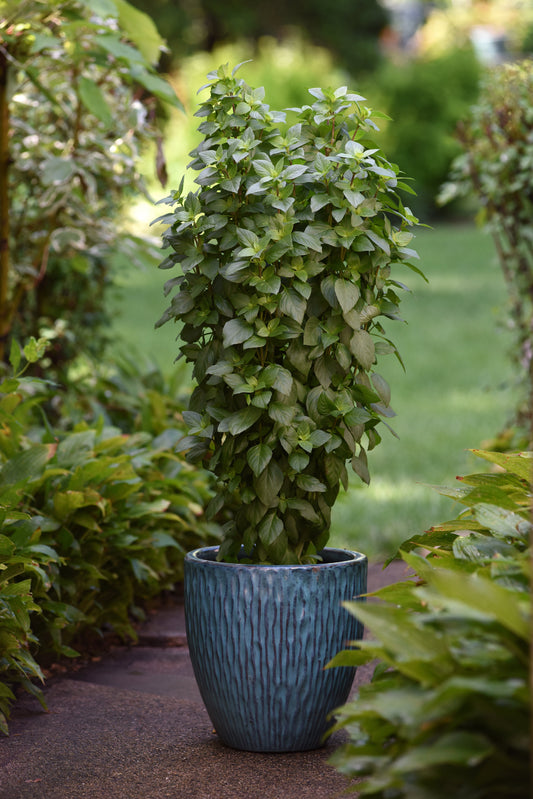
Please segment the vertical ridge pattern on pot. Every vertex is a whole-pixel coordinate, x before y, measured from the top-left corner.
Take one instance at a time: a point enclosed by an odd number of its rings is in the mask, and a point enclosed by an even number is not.
[[[328,726],[327,714],[347,700],[356,669],[346,668],[323,670],[328,661],[350,641],[362,637],[362,626],[340,604],[366,591],[366,558],[356,553],[352,560],[313,566],[255,566],[217,563],[190,552],[185,561],[185,606],[188,642],[197,682],[211,720],[221,740],[233,748],[267,752],[297,751],[319,747]],[[345,556],[354,554],[338,550]]]

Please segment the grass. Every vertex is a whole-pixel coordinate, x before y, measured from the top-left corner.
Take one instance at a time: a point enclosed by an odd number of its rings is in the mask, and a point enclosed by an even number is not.
[[[362,485],[354,475],[349,492],[341,494],[333,514],[331,544],[363,550],[374,560],[392,554],[399,543],[411,535],[457,514],[452,502],[433,491],[427,484],[453,484],[456,475],[479,469],[469,449],[478,447],[502,428],[513,410],[512,372],[508,354],[512,339],[501,323],[507,297],[490,238],[471,225],[443,225],[419,231],[416,243],[429,284],[413,273],[397,276],[411,287],[414,293],[403,296],[403,317],[409,323],[389,322],[388,333],[401,351],[406,373],[392,355],[384,358],[378,369],[392,387],[392,404],[398,416],[392,421],[399,440],[383,428],[383,442],[369,457],[372,480],[369,487]],[[118,348],[150,355],[168,372],[178,351],[170,323],[155,331],[154,324],[166,306],[161,286],[170,275],[164,272],[124,270],[120,276],[121,298],[116,298]]]

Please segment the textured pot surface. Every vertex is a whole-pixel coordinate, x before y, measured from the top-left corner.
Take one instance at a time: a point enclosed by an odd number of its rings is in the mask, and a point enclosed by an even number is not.
[[[362,637],[362,626],[340,604],[366,592],[367,558],[359,553],[329,548],[324,550],[324,563],[301,566],[263,566],[215,562],[217,547],[207,547],[187,554],[185,561],[185,614],[190,654],[198,685],[211,720],[221,740],[236,749],[267,752],[298,751],[320,747],[329,724],[327,715],[347,700],[356,669],[346,668],[323,669],[329,660],[350,641]]]

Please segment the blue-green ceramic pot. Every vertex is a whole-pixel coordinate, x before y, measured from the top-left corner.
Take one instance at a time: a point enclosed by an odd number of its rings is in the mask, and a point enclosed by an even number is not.
[[[185,609],[188,644],[196,679],[210,718],[221,741],[236,749],[265,752],[301,751],[320,747],[331,721],[327,715],[347,700],[356,669],[346,667],[323,669],[331,658],[351,641],[362,638],[363,628],[340,604],[366,592],[367,558],[359,553],[329,548],[322,553],[324,560],[321,564],[281,566],[220,563],[216,561],[217,547],[207,547],[188,553],[185,559]]]

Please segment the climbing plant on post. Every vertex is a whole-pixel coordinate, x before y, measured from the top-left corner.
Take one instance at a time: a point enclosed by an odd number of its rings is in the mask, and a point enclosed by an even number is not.
[[[491,71],[485,81],[478,104],[471,109],[470,117],[458,127],[458,136],[464,152],[455,160],[449,182],[443,188],[440,199],[442,203],[459,196],[474,196],[480,204],[478,221],[487,226],[493,237],[509,297],[510,326],[515,334],[516,345],[513,358],[526,389],[515,418],[521,429],[528,428],[527,436],[532,436],[530,413],[533,379],[533,61],[525,61],[518,64],[508,64]]]

